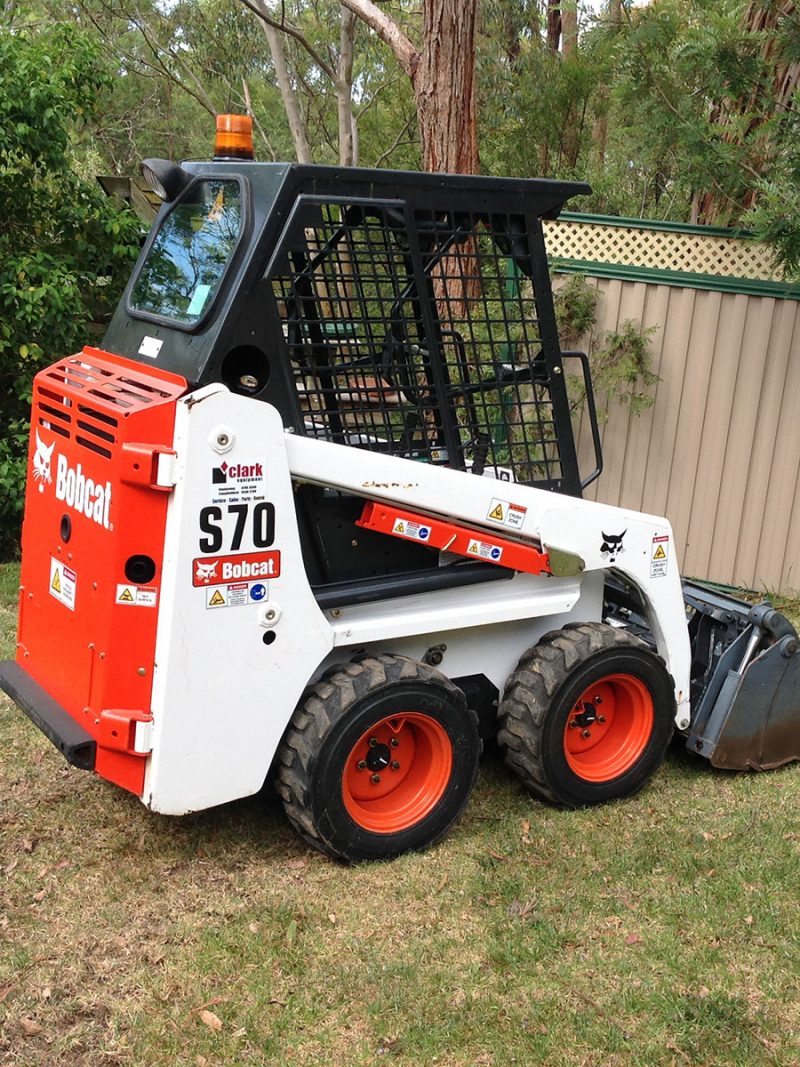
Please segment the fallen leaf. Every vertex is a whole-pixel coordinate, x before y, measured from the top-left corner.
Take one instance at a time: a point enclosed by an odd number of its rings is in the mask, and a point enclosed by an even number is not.
[[[752,915],[747,915],[744,920],[745,924],[749,925],[753,925],[754,920]]]
[[[24,852],[29,853],[33,852],[34,848],[34,843],[31,839],[25,838],[22,842],[22,847]]]
[[[246,1028],[242,1027],[232,1033],[232,1037],[236,1038],[240,1038],[246,1035]]]
[[[449,877],[449,873],[445,872],[443,876],[439,882],[436,887],[436,893],[441,892],[445,887],[448,881]]]
[[[698,996],[703,999],[707,998],[711,992],[709,988],[705,986],[701,986],[698,992]]]
[[[41,1000],[50,1000],[52,997],[52,990],[49,986],[43,988],[41,992]]]
[[[328,916],[329,921],[333,924],[336,924],[337,920],[335,913],[329,913]]]
[[[505,861],[507,857],[492,849],[488,849],[487,854],[492,858],[499,861]]]
[[[195,1063],[196,1067],[207,1067],[208,1062],[207,1058],[201,1055],[197,1055],[195,1059]]]
[[[625,944],[632,945],[642,943],[642,939],[640,935],[635,933],[632,933],[625,938]]]
[[[43,1027],[33,1019],[26,1017],[22,1017],[19,1021],[19,1029],[27,1036],[35,1036],[41,1034],[43,1031]]]
[[[307,861],[303,859],[295,859],[287,862],[286,865],[287,868],[293,870],[297,870],[305,868],[307,865]]]
[[[41,902],[46,897],[47,893],[47,889],[43,887],[43,889],[34,894],[33,899],[38,902]]]
[[[254,935],[258,933],[258,924],[252,921],[248,926],[248,930]]]
[[[218,1031],[222,1029],[223,1025],[222,1020],[214,1013],[206,1009],[204,1009],[199,1012],[199,1018],[205,1025],[214,1030]]]

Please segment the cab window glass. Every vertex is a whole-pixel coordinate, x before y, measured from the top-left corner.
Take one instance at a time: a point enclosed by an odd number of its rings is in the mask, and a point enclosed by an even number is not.
[[[239,182],[228,180],[204,180],[193,185],[164,219],[139,273],[131,294],[131,307],[136,310],[169,318],[183,324],[195,323],[210,307],[237,242],[242,226],[241,192]]]

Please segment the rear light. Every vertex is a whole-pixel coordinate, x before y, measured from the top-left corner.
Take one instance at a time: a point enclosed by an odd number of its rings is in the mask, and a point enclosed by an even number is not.
[[[253,145],[252,118],[246,115],[225,114],[216,116],[216,132],[214,160],[227,159],[251,160],[254,158]]]

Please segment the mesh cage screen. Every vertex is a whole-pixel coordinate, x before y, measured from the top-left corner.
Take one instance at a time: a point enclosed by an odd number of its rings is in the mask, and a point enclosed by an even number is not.
[[[270,278],[282,322],[302,417],[301,432],[327,440],[510,480],[558,488],[563,474],[531,282],[516,265],[531,261],[526,229],[522,216],[422,211],[407,215],[402,206],[329,202],[298,214],[284,239],[282,265]]]

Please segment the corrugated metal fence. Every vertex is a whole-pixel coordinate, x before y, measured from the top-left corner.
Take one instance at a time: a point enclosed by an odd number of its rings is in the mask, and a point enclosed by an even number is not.
[[[606,469],[586,495],[613,504],[667,516],[673,525],[683,574],[772,591],[800,591],[800,287],[785,284],[773,274],[768,251],[747,238],[736,239],[723,231],[568,215],[547,227],[548,247],[556,270],[581,271],[599,292],[597,319],[589,345],[628,320],[656,329],[650,347],[659,382],[654,388],[655,404],[637,417],[624,408],[613,408],[601,428]],[[588,428],[581,426],[580,447],[586,471],[592,466]],[[653,241],[662,248],[653,267]],[[740,277],[744,263],[751,277]]]

